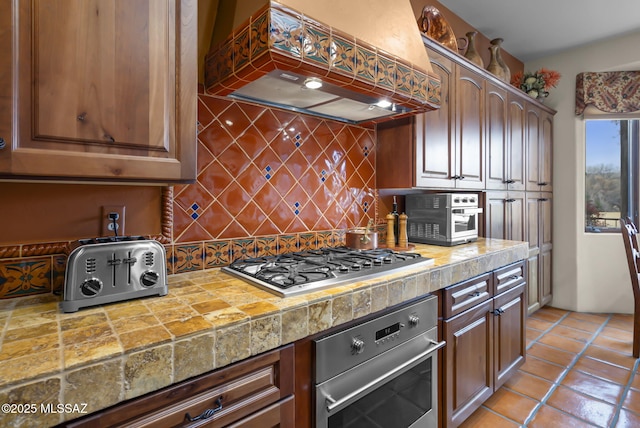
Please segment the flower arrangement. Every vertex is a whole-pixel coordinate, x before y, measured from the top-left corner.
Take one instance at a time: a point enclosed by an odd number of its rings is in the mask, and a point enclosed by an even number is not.
[[[537,99],[547,97],[550,89],[557,86],[561,76],[557,71],[549,70],[545,68],[541,68],[534,72],[519,72],[513,75],[511,82],[512,85],[522,90],[532,97]]]

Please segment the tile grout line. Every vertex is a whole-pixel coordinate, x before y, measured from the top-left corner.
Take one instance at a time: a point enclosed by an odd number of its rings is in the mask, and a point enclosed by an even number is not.
[[[529,416],[522,425],[522,427],[527,427],[528,425],[534,418],[542,406],[546,404],[547,401],[550,397],[561,384],[564,379],[577,362],[584,354],[593,341],[597,338],[604,328],[609,322],[613,315],[608,314],[607,318],[597,330],[593,332],[590,339],[585,344],[583,348],[572,360],[566,367],[564,371],[559,378],[554,381],[550,389],[535,407]],[[545,331],[545,335],[551,329],[558,325],[573,312],[569,311],[563,316],[549,329]],[[590,424],[591,423],[554,407],[557,410],[564,414]],[[539,338],[530,344],[532,345],[537,342]]]
[[[610,427],[615,427],[619,419],[619,417],[623,407],[624,401],[628,394],[631,388],[633,381],[637,374],[637,370],[640,370],[640,358],[636,358],[628,380],[626,385],[622,392],[621,397],[616,406],[616,410],[613,417]]]
[[[490,412],[502,418],[515,423],[524,428],[537,413],[542,404],[542,400],[546,400],[550,394],[555,388],[555,383],[552,381],[552,387],[534,407],[531,414],[525,420],[522,424],[499,413],[490,408],[483,405],[481,407]],[[528,350],[543,337],[547,334],[562,321],[570,315],[571,311],[567,311],[564,315],[554,322],[546,321],[551,323],[551,326],[544,330],[540,330],[541,334],[531,341],[529,345],[525,347],[525,352]],[[519,392],[506,387],[504,385],[500,388],[506,388],[518,395],[532,400],[539,401],[531,397],[527,396]],[[532,376],[539,378],[536,375],[530,374]],[[585,344],[585,350],[586,348],[586,342]]]

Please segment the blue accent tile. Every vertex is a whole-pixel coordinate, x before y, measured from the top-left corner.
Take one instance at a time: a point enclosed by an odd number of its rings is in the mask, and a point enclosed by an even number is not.
[[[271,165],[267,165],[265,168],[266,171],[269,172],[273,169],[269,166]]]
[[[299,202],[295,202],[294,205],[297,209],[298,208],[300,207],[300,203]]]
[[[195,212],[191,214],[192,219],[195,220],[199,217],[198,213]]]
[[[271,177],[271,175],[270,174],[266,174],[265,177],[268,181]]]
[[[293,212],[297,215],[299,214],[299,210],[297,209]]]
[[[199,207],[197,203],[193,203],[191,206],[191,209],[195,210],[194,211],[199,209]]]

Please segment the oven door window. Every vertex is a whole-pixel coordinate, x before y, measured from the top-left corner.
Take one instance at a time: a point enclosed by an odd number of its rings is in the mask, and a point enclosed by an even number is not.
[[[454,230],[456,233],[460,233],[472,231],[476,230],[476,221],[477,213],[467,213],[463,210],[453,210],[452,216],[454,225]]]
[[[334,415],[330,416],[328,422],[328,428],[388,428],[409,427],[431,410],[433,405],[432,389],[432,382],[433,358],[428,358],[422,362],[346,407]]]

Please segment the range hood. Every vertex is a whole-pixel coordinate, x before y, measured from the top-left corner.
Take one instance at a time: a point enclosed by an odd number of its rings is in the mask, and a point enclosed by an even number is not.
[[[211,49],[205,59],[205,90],[209,94],[229,97],[351,123],[378,122],[440,108],[440,79],[432,70],[409,0],[389,2],[385,0],[283,0],[279,2],[268,0],[228,0],[220,3]],[[219,37],[221,23],[240,22],[226,38]],[[246,11],[251,3],[258,9]]]

